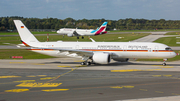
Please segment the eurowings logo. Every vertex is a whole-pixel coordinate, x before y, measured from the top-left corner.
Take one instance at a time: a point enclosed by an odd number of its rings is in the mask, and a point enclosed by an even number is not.
[[[96,35],[108,33],[106,31],[102,32],[106,27],[102,27],[94,34]]]
[[[107,23],[108,22],[104,22],[101,26],[101,27],[96,29],[96,30],[91,31],[91,33],[95,33],[95,35],[104,34],[108,33],[105,31]]]
[[[104,26],[108,25],[107,24],[107,22],[105,22],[101,25]]]

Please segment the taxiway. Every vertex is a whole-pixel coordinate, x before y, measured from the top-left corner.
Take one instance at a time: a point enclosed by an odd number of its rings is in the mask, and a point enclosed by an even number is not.
[[[33,59],[27,60],[0,60],[0,75],[0,101],[33,101],[38,101],[40,100],[47,101],[51,100],[56,101],[85,101],[114,101],[142,99],[151,100],[157,99],[160,97],[162,101],[168,98],[174,101],[179,97],[180,93],[180,65],[179,61],[173,62],[167,62],[167,66],[162,66],[161,63],[163,62],[142,62],[134,61],[123,63],[112,61],[112,64],[104,65],[80,66],[80,60],[67,58],[67,59],[56,58],[54,59],[39,59],[38,61]]]

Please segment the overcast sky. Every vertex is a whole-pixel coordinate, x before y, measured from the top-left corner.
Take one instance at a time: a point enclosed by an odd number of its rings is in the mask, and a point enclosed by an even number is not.
[[[116,20],[129,18],[138,19],[142,19],[140,18],[152,20],[153,19],[160,20],[158,19],[175,20],[180,20],[180,0],[0,0],[0,17],[13,16],[18,16],[32,18],[45,18],[50,17],[54,18],[63,19],[70,17],[77,20],[80,19],[101,19],[103,18],[107,20]]]

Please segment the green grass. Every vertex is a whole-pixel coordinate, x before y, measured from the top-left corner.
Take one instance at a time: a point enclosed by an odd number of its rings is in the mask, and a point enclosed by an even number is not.
[[[121,30],[109,31],[112,32],[153,32],[166,31],[175,31],[180,32],[180,29],[159,29],[157,30]]]
[[[91,39],[92,37],[95,41],[100,42],[126,42],[134,40],[145,36],[150,35],[146,33],[144,34],[108,34],[96,36],[91,36]],[[72,37],[64,36],[64,39],[62,35],[49,35],[49,41],[56,41],[60,40],[65,41],[72,41],[87,42],[91,42],[91,41],[88,36],[85,36],[83,40],[80,36],[80,39],[75,38],[77,37]],[[16,44],[21,44],[20,40],[21,40],[19,36],[13,36],[9,37],[0,37],[0,45],[8,45],[3,43],[10,43],[11,45],[13,44],[18,45]],[[43,36],[36,36],[37,39],[42,42],[47,41],[47,36],[45,35]],[[117,37],[125,37],[121,39],[120,39]]]
[[[0,35],[18,35],[18,33],[16,32],[0,32]],[[48,34],[46,33],[51,34],[58,34],[55,32],[31,32],[34,34]]]
[[[27,50],[23,49],[1,49],[0,52],[0,59],[12,59],[11,56],[23,56],[23,59],[41,59],[54,58],[54,57],[41,54]]]
[[[137,61],[163,61],[163,59],[137,59]],[[168,61],[175,61],[180,60],[180,55],[178,55],[173,58],[169,58]],[[173,51],[180,54],[180,50],[177,50]]]
[[[180,32],[169,32],[164,35],[180,35]]]
[[[180,42],[180,38],[176,38],[177,36],[173,37],[164,37],[160,38],[153,42],[161,43],[165,44],[169,46],[179,46],[180,48],[180,44],[176,44],[176,42]]]

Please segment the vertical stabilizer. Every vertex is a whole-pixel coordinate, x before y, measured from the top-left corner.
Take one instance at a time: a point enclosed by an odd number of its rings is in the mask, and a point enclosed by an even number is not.
[[[39,42],[35,37],[27,28],[20,20],[14,20],[14,22],[20,37],[23,43],[24,42],[27,44],[33,42]]]
[[[97,31],[96,29],[95,35],[98,35],[108,33],[106,32],[107,22],[104,22],[100,27]]]

